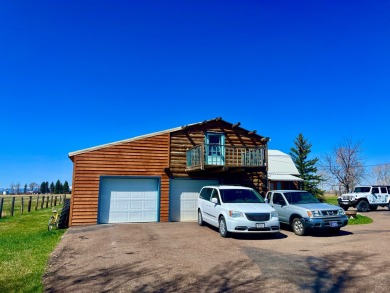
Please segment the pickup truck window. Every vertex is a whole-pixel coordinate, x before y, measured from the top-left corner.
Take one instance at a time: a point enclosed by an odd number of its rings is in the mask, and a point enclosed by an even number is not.
[[[303,204],[316,203],[320,203],[320,201],[313,196],[313,195],[307,192],[286,192],[284,194],[287,200],[290,204]]]
[[[273,203],[276,204],[280,205],[284,205],[286,204],[285,200],[282,195],[281,193],[274,193],[273,199]]]

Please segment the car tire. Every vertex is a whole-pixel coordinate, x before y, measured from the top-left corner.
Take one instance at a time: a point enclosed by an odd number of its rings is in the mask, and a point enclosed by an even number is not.
[[[203,226],[204,224],[202,214],[200,208],[198,211],[198,222],[199,226]]]
[[[357,205],[356,207],[359,212],[368,212],[369,210],[369,203],[365,200],[361,200]]]
[[[347,211],[349,208],[349,206],[347,206],[344,205],[340,207],[345,211]]]
[[[378,207],[377,205],[369,205],[370,212],[371,211],[376,211]]]
[[[225,238],[226,236],[227,238],[228,234],[226,222],[225,218],[222,215],[219,220],[219,232],[221,236]]]
[[[390,211],[390,203],[389,201],[388,208]]]
[[[296,235],[301,236],[305,235],[306,231],[306,229],[301,218],[294,218],[292,222],[292,228],[294,232]]]

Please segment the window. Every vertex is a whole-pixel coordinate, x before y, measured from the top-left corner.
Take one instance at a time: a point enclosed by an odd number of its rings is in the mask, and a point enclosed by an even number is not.
[[[379,188],[377,187],[373,187],[372,189],[372,193],[376,194],[379,193]]]
[[[387,189],[388,188],[384,187],[379,188],[381,189],[381,193],[387,193]]]
[[[215,189],[212,190],[211,199],[214,198],[216,198],[219,204],[220,202],[218,194],[218,191]]]
[[[285,201],[282,195],[283,194],[277,193],[275,193],[273,197],[273,202],[274,204],[283,205],[285,204]]]
[[[203,188],[201,192],[199,197],[205,200],[211,201],[210,200],[212,190],[211,188]]]

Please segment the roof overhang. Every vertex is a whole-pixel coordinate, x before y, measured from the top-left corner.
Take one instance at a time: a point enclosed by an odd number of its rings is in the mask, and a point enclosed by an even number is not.
[[[268,179],[272,181],[304,181],[303,179],[292,175],[286,174],[268,174]]]

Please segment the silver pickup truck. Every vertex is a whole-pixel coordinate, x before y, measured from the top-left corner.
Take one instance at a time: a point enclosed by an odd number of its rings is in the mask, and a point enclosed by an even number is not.
[[[341,227],[347,226],[348,218],[345,214],[344,210],[338,206],[322,203],[310,193],[302,190],[274,190],[268,192],[265,199],[277,212],[280,222],[291,226],[295,234],[301,236],[306,234],[311,229],[326,229],[335,233],[339,232]]]

